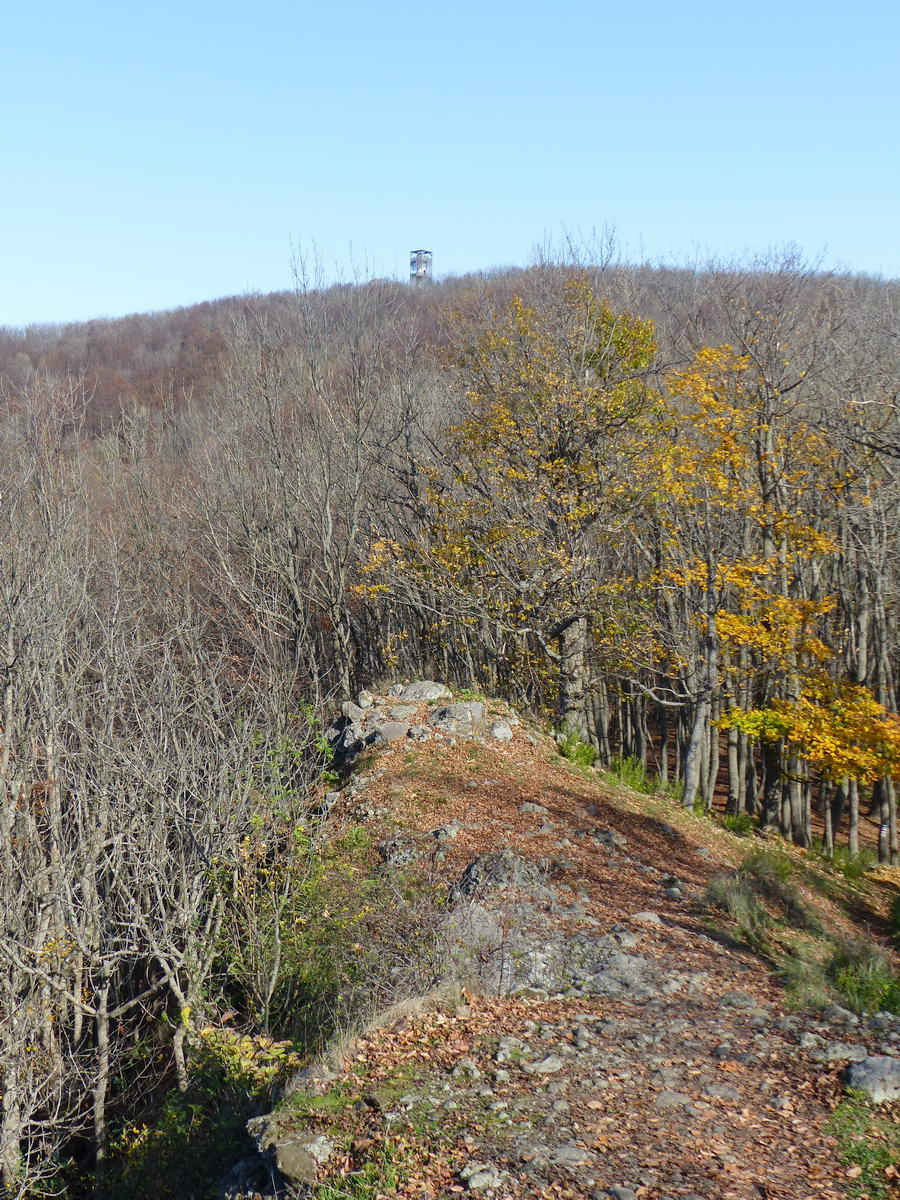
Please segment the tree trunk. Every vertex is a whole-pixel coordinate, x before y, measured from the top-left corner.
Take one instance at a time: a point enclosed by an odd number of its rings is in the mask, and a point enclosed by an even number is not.
[[[851,856],[856,857],[859,853],[859,787],[857,779],[850,779],[848,794],[849,809],[848,814],[848,848]]]
[[[587,721],[585,675],[588,626],[587,618],[579,616],[571,620],[559,634],[560,657],[559,672],[559,720],[563,730],[574,732],[579,738],[586,741],[588,736]]]
[[[761,816],[761,823],[764,828],[778,825],[781,814],[782,777],[781,764],[781,745],[776,742],[763,743],[762,751],[764,775],[763,786],[763,804]]]

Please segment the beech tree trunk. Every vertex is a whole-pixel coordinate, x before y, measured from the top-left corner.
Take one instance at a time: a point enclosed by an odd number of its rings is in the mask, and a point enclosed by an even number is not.
[[[573,732],[584,741],[588,740],[588,731],[586,705],[586,662],[588,623],[586,616],[579,616],[570,620],[558,635],[560,659],[559,666],[559,720],[562,728]]]

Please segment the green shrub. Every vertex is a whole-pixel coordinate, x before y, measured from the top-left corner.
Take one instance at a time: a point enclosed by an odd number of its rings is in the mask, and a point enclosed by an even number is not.
[[[598,753],[595,747],[581,739],[575,730],[569,729],[563,731],[558,740],[559,753],[569,761],[578,766],[586,768],[592,767],[597,761]]]
[[[247,1036],[226,1028],[207,1029],[198,1036],[191,1062],[191,1081],[187,1093],[169,1092],[155,1116],[124,1127],[113,1141],[105,1194],[120,1200],[142,1200],[149,1195],[162,1200],[206,1200],[215,1194],[217,1181],[230,1160],[235,1159],[246,1139],[246,1120],[270,1107],[280,1084],[300,1063],[289,1043]]]
[[[860,943],[846,943],[832,955],[827,965],[828,976],[848,1006],[858,1011],[874,1012],[879,1011],[900,1012],[900,976],[893,971],[887,959],[877,948]]]
[[[743,873],[752,877],[761,887],[775,892],[791,878],[793,871],[793,865],[788,855],[778,850],[761,848],[753,851],[743,859],[740,869]]]
[[[860,879],[877,864],[876,854],[865,848],[855,855],[851,854],[846,847],[836,847],[828,860],[834,868],[838,871],[849,881],[853,882]]]
[[[752,815],[745,811],[732,814],[726,814],[723,818],[723,824],[726,829],[737,835],[743,837],[748,836],[753,832],[754,825]]]
[[[760,903],[750,881],[738,872],[727,872],[715,876],[710,880],[705,893],[707,902],[730,917],[736,925],[738,934],[750,945],[759,946],[770,923],[768,914]]]

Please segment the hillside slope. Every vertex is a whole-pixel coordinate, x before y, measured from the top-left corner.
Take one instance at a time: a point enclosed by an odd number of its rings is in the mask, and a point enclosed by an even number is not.
[[[381,1018],[366,1034],[341,1046],[337,1068],[308,1070],[274,1115],[250,1123],[264,1157],[246,1157],[222,1184],[222,1197],[271,1194],[287,1181],[324,1197],[442,1197],[469,1192],[495,1197],[720,1198],[724,1200],[825,1200],[848,1195],[886,1196],[896,1179],[898,1101],[846,1111],[842,1074],[852,1061],[900,1054],[900,1016],[859,1016],[837,1005],[814,1014],[791,1010],[766,961],[777,943],[789,954],[791,924],[773,920],[765,951],[733,941],[705,897],[711,880],[737,865],[758,840],[736,837],[662,797],[641,796],[561,759],[553,742],[496,705],[489,717],[469,702],[446,709],[387,696],[363,711],[352,705],[337,735],[363,755],[347,787],[328,798],[335,833],[364,826],[377,848],[381,875],[401,889],[417,884],[451,900],[443,930],[445,963],[462,988],[437,987],[433,995]],[[874,925],[894,882],[855,889],[831,878],[825,893],[809,886],[814,868],[795,853],[799,898],[812,939],[854,934],[854,921]],[[843,1126],[853,1117],[867,1121],[873,1153],[860,1168]]]

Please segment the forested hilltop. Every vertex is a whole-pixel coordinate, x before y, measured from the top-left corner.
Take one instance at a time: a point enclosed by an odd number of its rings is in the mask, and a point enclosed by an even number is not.
[[[0,1055],[3,1095],[0,1172],[8,1196],[27,1197],[91,1172],[97,1195],[128,1195],[117,1168],[148,1103],[189,1092],[207,1021],[227,1010],[248,1036],[269,1038],[261,1079],[288,1040],[305,1047],[322,1034],[312,1009],[344,1010],[311,967],[316,947],[300,937],[299,895],[319,913],[311,927],[333,948],[329,912],[309,899],[333,870],[352,910],[353,855],[323,864],[318,798],[352,754],[340,727],[324,736],[339,702],[388,679],[437,679],[495,696],[553,727],[569,756],[630,771],[690,810],[719,810],[735,832],[761,828],[856,865],[898,864],[897,569],[900,360],[900,285],[820,273],[789,257],[740,266],[677,271],[561,262],[412,289],[382,279],[324,288],[299,273],[297,291],[121,320],[0,333],[0,579],[3,743],[0,752]]]

